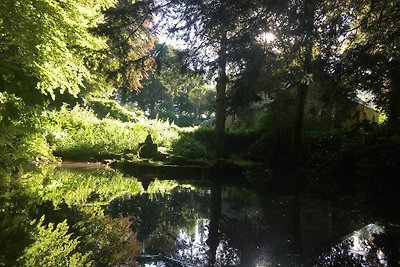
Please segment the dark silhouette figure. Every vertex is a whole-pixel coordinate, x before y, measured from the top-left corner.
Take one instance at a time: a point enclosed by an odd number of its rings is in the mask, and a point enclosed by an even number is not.
[[[150,134],[148,134],[146,138],[144,143],[139,144],[140,146],[139,156],[142,158],[156,158],[158,155],[158,146],[153,141]]]

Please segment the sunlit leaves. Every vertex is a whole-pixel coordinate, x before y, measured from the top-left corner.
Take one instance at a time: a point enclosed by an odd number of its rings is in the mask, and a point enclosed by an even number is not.
[[[0,236],[0,243],[2,247],[0,254],[0,265],[11,266],[16,263],[18,258],[18,266],[120,266],[127,263],[134,264],[133,260],[140,247],[132,230],[128,219],[118,218],[112,219],[105,216],[101,206],[116,197],[120,197],[126,194],[137,194],[143,190],[139,182],[133,178],[127,178],[116,172],[102,170],[89,172],[81,171],[55,170],[52,166],[33,172],[25,173],[18,178],[5,176],[0,182],[0,201],[2,208],[0,212],[0,226],[2,230]]]
[[[42,130],[39,126],[41,121],[36,117],[33,117],[36,112],[35,108],[27,106],[25,102],[21,98],[3,91],[0,95],[0,166],[4,167],[17,168],[22,164],[31,163],[53,158],[52,157],[50,150],[45,140],[42,135]]]
[[[31,90],[35,88],[54,97],[54,90],[66,91],[74,95],[78,94],[85,81],[90,81],[95,78],[92,70],[88,68],[87,63],[95,52],[106,48],[105,40],[93,35],[90,29],[97,26],[102,20],[101,11],[102,7],[111,5],[113,1],[103,1],[99,2],[82,0],[78,1],[66,0],[60,1],[50,0],[24,1],[5,0],[0,3],[0,41],[2,45],[0,49],[4,66],[1,73],[3,77],[7,70],[7,79],[10,81],[4,89],[12,91],[18,82],[16,73],[21,72],[37,79],[37,83],[29,85]]]
[[[66,220],[56,225],[50,223],[47,225],[44,224],[44,216],[37,222],[35,221],[31,222],[35,225],[35,229],[33,233],[33,237],[34,243],[25,250],[24,254],[19,260],[22,265],[27,267],[44,266],[44,267],[61,266],[76,267],[93,266],[93,263],[90,259],[90,253],[82,254],[75,251],[80,242],[77,238],[73,238],[71,233],[69,233],[69,227]]]
[[[136,152],[140,143],[143,142],[149,132],[152,136],[154,141],[161,146],[170,147],[172,140],[178,138],[177,128],[172,124],[159,120],[149,120],[143,116],[133,117],[132,121],[136,120],[136,122],[124,122],[107,118],[102,119],[98,119],[94,113],[89,109],[77,106],[72,109],[62,107],[60,111],[56,112],[46,112],[43,119],[49,122],[44,125],[49,140],[54,150],[66,157],[79,159],[98,156],[103,154],[116,156],[120,155],[126,151]]]
[[[97,205],[108,202],[115,198],[129,193],[134,194],[141,192],[142,186],[136,179],[123,177],[120,173],[116,173],[110,170],[101,170],[90,172],[59,171],[42,176],[35,174],[26,178],[26,186],[33,194],[37,194],[41,197],[43,201],[50,201],[56,206],[63,204],[67,204],[68,206],[85,205],[92,203]]]

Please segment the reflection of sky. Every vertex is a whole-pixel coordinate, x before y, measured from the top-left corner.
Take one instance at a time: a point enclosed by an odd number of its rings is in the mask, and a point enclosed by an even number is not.
[[[185,223],[169,220],[166,223],[170,226],[165,229],[161,227],[155,230],[159,231],[176,229],[176,235],[165,232],[161,234],[175,244],[175,248],[172,254],[166,253],[159,258],[142,263],[142,266],[151,267],[168,266],[169,259],[165,258],[169,256],[171,260],[177,260],[183,266],[207,266],[210,255],[208,243],[210,219],[208,218],[209,214],[200,211],[204,204],[207,211],[209,205],[211,189],[198,189],[175,184],[172,186],[166,181],[157,181],[150,184],[149,191],[158,193],[160,187],[168,189],[162,190],[163,194],[149,194],[148,201],[155,203],[165,203],[157,207],[164,209],[160,212],[167,218],[173,219],[167,215],[170,212],[184,212],[177,220],[185,219]],[[237,266],[240,262],[238,250],[230,246],[229,241],[221,237],[219,241],[215,256],[217,264],[224,266],[226,262],[231,266]],[[147,239],[144,243],[144,254],[150,246],[153,251],[164,251],[162,245],[166,243],[157,238]],[[175,201],[180,201],[185,209],[180,210],[180,206],[174,206]],[[143,220],[142,223],[147,223]],[[135,198],[135,196],[130,197]]]
[[[305,200],[300,203],[296,214],[293,199],[286,197],[257,198],[254,193],[236,188],[223,187],[221,197],[221,216],[217,244],[215,259],[215,266],[246,266],[253,267],[276,266],[295,266],[304,260],[300,257],[310,257],[314,260],[321,244],[326,245],[326,240],[336,237],[326,233],[326,225],[331,225],[331,232],[338,228],[343,234],[342,228],[347,225],[348,216],[341,217],[337,216],[334,224],[324,203],[317,203]],[[166,181],[160,181],[149,186],[149,191],[157,193],[132,196],[129,201],[116,202],[113,206],[117,211],[114,216],[124,213],[131,218],[136,227],[138,235],[142,234],[146,252],[150,254],[163,254],[152,261],[141,265],[150,267],[169,266],[207,266],[210,259],[210,249],[208,245],[209,233],[216,233],[210,229],[210,207],[212,192],[207,188],[194,188]],[[346,237],[340,245],[333,247],[331,252],[319,258],[325,263],[316,266],[367,266],[388,267],[387,260],[389,254],[384,254],[385,249],[381,249],[374,242],[374,235],[380,234],[384,231],[383,227],[375,224],[370,224]],[[341,261],[344,257],[354,265],[335,265],[336,261]],[[371,258],[379,264],[367,265]]]
[[[350,238],[351,238],[353,242],[349,249],[349,253],[350,253],[354,256],[361,256],[364,261],[367,261],[371,254],[374,254],[373,257],[377,257],[378,260],[381,265],[379,266],[387,266],[387,263],[385,259],[385,256],[381,249],[373,250],[374,239],[373,235],[381,234],[384,233],[384,229],[382,226],[375,224],[370,224],[354,232]]]
[[[383,226],[375,224],[369,224],[347,236],[344,240],[332,249],[330,253],[321,257],[320,262],[323,266],[334,266],[339,262],[346,263],[349,267],[348,263],[356,264],[354,266],[358,266],[367,267],[371,266],[382,267],[387,267],[388,265],[385,255],[379,245],[375,243],[375,237],[385,233],[385,229]]]
[[[209,248],[206,242],[209,234],[208,228],[210,221],[209,219],[202,218],[197,220],[193,231],[183,228],[179,228],[179,233],[176,239],[176,243],[177,249],[175,253],[171,258],[175,260],[185,267],[196,266],[207,266],[209,255]],[[229,263],[229,266],[236,266],[240,264],[240,261],[238,251],[230,246],[228,241],[222,238],[216,252],[216,266],[225,266]],[[146,267],[159,267],[170,266],[161,260],[154,260],[153,262],[145,263],[140,266]]]
[[[147,263],[142,266],[146,267],[166,267],[166,264],[163,262],[156,262],[154,263]]]
[[[203,218],[196,221],[195,229],[193,233],[188,232],[186,229],[180,229],[180,232],[176,242],[178,246],[178,249],[175,257],[188,264],[192,264],[195,266],[206,266],[208,261],[209,254],[209,247],[206,242],[208,238],[209,232],[208,227],[211,220]],[[221,238],[216,252],[216,258],[217,264],[224,265],[229,261],[229,265],[234,266],[240,263],[239,256],[237,250],[231,247],[227,239]]]
[[[209,220],[204,218],[196,220],[195,228],[193,233],[188,232],[187,229],[180,229],[176,242],[178,249],[176,253],[176,257],[183,260],[188,259],[196,259],[201,262],[205,262],[207,258],[206,250],[208,250],[206,243],[208,236],[208,231],[207,227]]]

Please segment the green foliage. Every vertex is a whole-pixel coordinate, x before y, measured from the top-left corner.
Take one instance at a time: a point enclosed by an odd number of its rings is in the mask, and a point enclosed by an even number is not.
[[[107,171],[103,170],[86,172],[80,171],[60,171],[52,173],[52,177],[48,174],[41,176],[34,173],[26,178],[31,181],[26,186],[32,194],[37,194],[44,201],[51,201],[55,207],[65,204],[71,207],[74,206],[84,205],[85,203],[92,202],[106,203],[117,197],[127,193],[136,194],[141,192],[142,188],[140,183],[134,179],[123,177],[122,174],[109,170]]]
[[[179,186],[178,182],[173,180],[159,180],[157,179],[150,183],[150,184],[147,190],[146,191],[150,194],[155,195],[157,194],[164,195],[169,192],[173,190],[175,188]]]
[[[125,153],[136,153],[140,144],[144,141],[147,135],[151,134],[154,141],[160,146],[171,148],[171,142],[178,137],[178,129],[175,125],[158,119],[152,120],[145,117],[139,112],[133,112],[119,106],[114,101],[100,100],[89,101],[87,106],[93,106],[98,112],[94,111],[88,107],[84,108],[78,105],[71,109],[65,105],[58,110],[44,111],[27,106],[22,99],[7,93],[0,93],[0,123],[2,130],[0,134],[0,166],[15,168],[28,162],[39,163],[55,159],[52,154],[66,158],[78,160],[99,160],[118,157]]]
[[[52,168],[44,168],[37,171],[24,173],[17,177],[12,177],[6,172],[0,181],[0,226],[2,230],[0,234],[0,265],[11,266],[27,266],[119,266],[128,263],[135,267],[134,258],[141,249],[135,235],[130,228],[130,224],[128,219],[117,218],[113,219],[106,217],[103,212],[103,205],[115,198],[128,194],[138,194],[143,190],[140,184],[136,179],[123,177],[120,173],[109,171],[78,171],[60,170]]]
[[[215,159],[217,156],[216,145],[215,128],[207,127],[201,126],[203,127],[190,128],[192,129],[180,132],[180,138],[175,141],[172,146],[174,154],[195,159],[201,158],[208,159]],[[226,156],[246,156],[248,147],[255,142],[255,141],[259,136],[255,130],[244,127],[233,130],[227,131],[225,135],[225,142],[230,145],[226,147],[224,152]]]
[[[52,159],[51,150],[47,143],[43,137],[44,134],[39,116],[40,108],[36,109],[26,105],[22,99],[12,94],[4,93],[0,93],[0,167],[18,168],[27,163],[28,162],[35,163],[46,160]]]
[[[234,155],[239,156],[246,157],[248,153],[248,148],[261,136],[254,129],[245,127],[241,127],[241,128],[234,129],[226,132],[225,139],[228,145],[226,148],[226,154],[229,155]]]
[[[189,99],[195,109],[195,118],[198,123],[201,119],[201,115],[203,115],[207,117],[205,118],[209,118],[211,114],[209,114],[212,109],[212,105],[215,94],[214,93],[212,89],[212,88],[202,85],[204,86],[198,86],[189,91],[188,96]]]
[[[156,59],[157,67],[149,71],[147,76],[142,82],[142,87],[139,91],[130,93],[128,99],[133,104],[144,111],[150,118],[158,118],[167,119],[182,127],[190,126],[210,117],[213,111],[212,103],[214,102],[214,93],[210,88],[205,86],[205,79],[201,74],[188,67],[183,60],[182,54],[186,52],[178,50],[166,45],[157,45],[155,49],[157,53]]]
[[[309,181],[310,185],[316,188],[321,193],[334,198],[338,195],[352,195],[356,190],[367,201],[372,203],[375,201],[389,205],[397,195],[396,190],[398,183],[399,155],[400,141],[398,129],[389,127],[385,125],[373,127],[367,124],[361,124],[345,131],[334,131],[322,133],[315,132],[311,135],[307,133],[306,138],[307,150],[308,154],[306,168],[310,170]]]
[[[152,13],[151,6],[151,2],[143,1],[120,0],[112,2],[116,5],[103,11],[104,19],[95,31],[101,36],[106,37],[108,48],[105,52],[101,67],[107,79],[117,90],[119,100],[121,104],[126,105],[127,91],[135,91],[141,88],[141,81],[146,75],[147,70],[153,64],[153,59],[149,57],[150,51],[154,44],[154,39],[150,31],[151,23],[146,22],[151,19]]]
[[[86,105],[93,110],[97,117],[100,119],[108,118],[118,120],[124,122],[138,122],[138,117],[143,116],[143,112],[137,110],[131,111],[126,108],[119,105],[113,100],[109,100],[97,98],[89,99]]]
[[[206,159],[215,158],[215,151],[210,151],[205,144],[198,140],[190,136],[186,136],[184,135],[178,140],[173,145],[173,153],[177,155],[193,159],[202,159],[200,158]]]
[[[214,131],[212,128],[204,127],[196,127],[194,128],[190,128],[180,134],[180,138],[174,141],[172,145],[172,152],[177,155],[186,157],[194,159],[204,158],[205,159],[216,158],[216,153],[214,149],[215,137]]]
[[[107,118],[103,119],[99,119],[91,109],[75,106],[72,110],[64,106],[58,111],[46,112],[44,115],[45,121],[46,137],[56,154],[65,158],[76,159],[86,159],[99,160],[105,157],[114,157],[128,151],[136,153],[140,143],[142,143],[148,134],[151,134],[154,142],[161,146],[170,147],[172,141],[178,137],[177,128],[172,124],[158,120],[150,120],[142,116],[136,118],[137,122],[124,122]]]
[[[32,234],[33,244],[25,250],[23,255],[19,260],[22,266],[32,267],[39,266],[46,266],[50,267],[55,266],[67,266],[71,267],[86,266],[94,266],[92,261],[90,259],[90,253],[82,254],[76,251],[76,249],[80,242],[79,242],[78,238],[72,238],[72,234],[68,233],[69,229],[66,219],[55,226],[52,222],[47,225],[44,225],[44,217],[43,215],[37,223],[35,220],[31,224],[36,226]]]
[[[19,88],[25,90],[33,90],[37,89],[46,94],[54,96],[54,91],[67,92],[77,95],[82,87],[86,86],[88,82],[93,84],[99,80],[95,75],[96,71],[88,66],[89,61],[93,63],[94,54],[98,51],[106,48],[104,40],[94,36],[90,29],[96,26],[102,19],[100,11],[102,7],[109,6],[114,1],[96,1],[92,0],[86,1],[73,1],[69,0],[61,1],[46,0],[30,1],[23,1],[5,0],[0,3],[0,31],[2,43],[0,54],[2,58],[0,77],[6,90],[11,92]],[[19,80],[18,73],[23,73],[27,79]]]

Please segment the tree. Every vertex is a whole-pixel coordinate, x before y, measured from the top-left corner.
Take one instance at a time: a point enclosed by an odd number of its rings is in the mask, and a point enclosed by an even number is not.
[[[189,1],[173,0],[172,3],[173,12],[170,12],[173,21],[179,21],[173,26],[168,29],[170,33],[181,34],[184,40],[188,41],[190,52],[190,65],[195,69],[199,64],[205,65],[214,74],[216,82],[216,135],[220,146],[218,149],[221,157],[224,149],[224,139],[226,112],[226,93],[229,81],[229,77],[240,63],[234,52],[240,47],[246,48],[260,29],[261,21],[263,21],[264,5],[250,0],[240,1],[224,1],[214,0],[205,2],[193,0]]]
[[[76,96],[80,91],[84,87],[101,82],[101,77],[97,75],[95,69],[90,67],[94,62],[96,52],[106,48],[105,40],[94,35],[90,29],[95,28],[102,17],[99,10],[110,6],[113,1],[104,0],[100,1],[91,0],[87,1],[78,1],[66,0],[62,1],[46,0],[29,1],[13,0],[5,0],[0,2],[0,53],[2,60],[0,64],[0,90],[18,94],[29,100],[29,94],[35,94],[37,90],[46,95],[54,96],[56,91],[69,93]]]
[[[2,160],[2,165],[13,168],[19,167],[18,162],[25,164],[28,160],[38,160],[51,157],[50,150],[43,137],[45,134],[38,117],[47,103],[62,94],[75,97],[84,92],[91,91],[95,88],[103,88],[107,85],[96,67],[102,56],[100,52],[107,48],[105,39],[95,35],[92,30],[104,19],[100,10],[110,7],[114,1],[110,0],[62,0],[58,1],[54,0],[5,0],[0,2],[0,125],[0,148]]]
[[[342,64],[345,66],[344,71],[346,76],[349,81],[348,86],[352,86],[364,91],[373,92],[376,96],[376,102],[383,110],[387,112],[390,125],[399,125],[400,119],[400,82],[398,74],[400,70],[400,55],[398,49],[400,42],[399,34],[400,24],[400,3],[397,1],[378,1],[362,0],[350,5],[355,15],[354,19],[350,21],[348,38],[348,46],[342,58]]]
[[[202,88],[206,85],[202,74],[187,68],[183,61],[183,56],[186,52],[164,44],[158,44],[154,49],[157,56],[155,59],[157,65],[149,70],[146,78],[142,82],[142,87],[139,91],[128,94],[128,101],[141,108],[152,118],[157,118],[170,119],[180,126],[188,126],[198,122],[196,116],[195,107],[190,99],[191,92],[197,88]],[[199,112],[203,111],[209,118],[210,114],[212,97],[207,94],[202,101],[199,107]]]
[[[201,86],[191,89],[188,95],[190,101],[194,107],[195,109],[195,121],[196,125],[198,123],[200,119],[200,114],[201,116],[204,110],[206,113],[208,109],[209,110],[208,106],[210,103],[214,95],[212,91],[208,87],[204,86]]]
[[[106,57],[103,63],[103,69],[111,83],[118,89],[119,97],[121,104],[125,105],[127,101],[128,91],[137,91],[141,86],[141,81],[146,75],[147,71],[151,66],[153,62],[150,52],[154,44],[154,40],[150,28],[153,12],[153,7],[151,2],[145,1],[119,0],[115,6],[104,11],[105,20],[99,27],[99,35],[107,37],[107,43],[110,49],[106,50]]]
[[[292,157],[296,158],[301,149],[301,137],[303,129],[304,109],[310,84],[313,78],[313,68],[317,36],[315,31],[316,25],[319,21],[316,15],[317,10],[321,5],[320,1],[305,0],[303,1],[282,1],[278,4],[269,3],[266,17],[258,20],[265,23],[262,28],[262,32],[252,29],[252,36],[258,37],[257,42],[249,42],[250,48],[242,58],[245,62],[243,71],[239,72],[238,78],[235,82],[233,88],[235,90],[233,99],[237,106],[260,100],[258,93],[263,91],[273,100],[277,101],[281,96],[290,97],[296,101],[294,110],[286,106],[287,113],[293,113],[293,120],[289,122],[291,129],[290,146]],[[277,37],[273,44],[269,45],[261,37],[267,33],[273,34]],[[295,91],[296,95],[288,94],[288,91]]]

